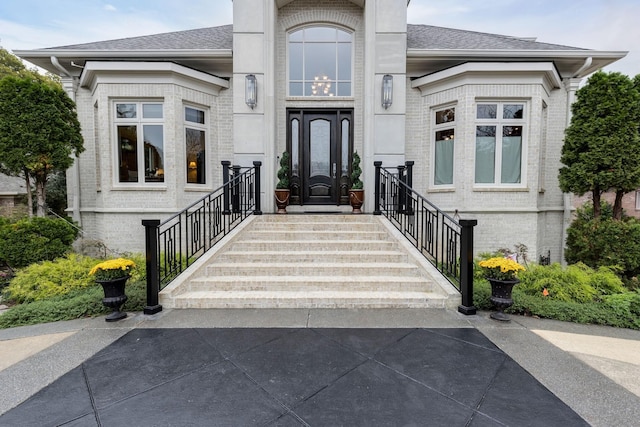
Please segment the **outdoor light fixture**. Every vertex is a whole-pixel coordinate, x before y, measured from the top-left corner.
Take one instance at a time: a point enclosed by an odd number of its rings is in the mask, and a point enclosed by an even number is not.
[[[392,105],[393,91],[393,76],[388,74],[383,76],[382,83],[382,108],[387,109]]]
[[[257,105],[257,81],[255,75],[251,74],[246,76],[245,97],[245,101],[248,106],[252,109]]]

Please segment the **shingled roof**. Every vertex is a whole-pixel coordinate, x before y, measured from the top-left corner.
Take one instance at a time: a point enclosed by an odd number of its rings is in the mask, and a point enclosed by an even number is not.
[[[507,36],[426,25],[419,25],[407,24],[408,49],[432,49],[489,50],[584,50],[579,48],[560,45],[536,42],[531,40]],[[48,48],[54,50],[92,50],[96,51],[141,50],[231,50],[233,45],[233,25],[220,26],[143,36]]]
[[[209,50],[232,49],[233,41],[233,25],[223,25],[225,26],[212,27],[135,37],[64,46],[54,47],[48,49],[55,50],[103,50],[107,51],[128,50],[186,50],[197,49]]]

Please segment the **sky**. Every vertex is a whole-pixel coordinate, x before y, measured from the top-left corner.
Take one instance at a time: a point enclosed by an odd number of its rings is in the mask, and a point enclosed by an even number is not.
[[[629,51],[627,57],[607,67],[604,71],[619,71],[632,77],[640,73],[640,0],[449,0],[445,2],[430,0],[411,0],[408,9],[408,23],[424,24],[520,37],[536,37],[537,41],[605,51]],[[223,25],[232,23],[232,0],[191,0],[184,2],[173,0],[0,0],[0,46],[10,51],[51,47]]]

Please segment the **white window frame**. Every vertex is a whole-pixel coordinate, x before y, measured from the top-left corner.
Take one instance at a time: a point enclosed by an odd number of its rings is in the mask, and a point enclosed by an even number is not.
[[[297,98],[324,99],[332,99],[336,98],[345,99],[349,99],[354,97],[354,92],[355,44],[355,34],[352,30],[335,25],[319,23],[293,29],[287,33],[287,40],[286,47],[287,51],[286,74],[286,92],[288,97]],[[350,42],[335,40],[336,45],[340,44],[349,43],[351,48],[351,60],[349,81],[338,79],[339,57],[338,51],[336,48],[336,80],[331,82],[334,84],[345,83],[350,83],[350,95],[339,95],[339,94],[327,96],[319,95],[305,94],[306,83],[313,81],[307,78],[304,66],[304,46],[308,43],[320,43],[320,41],[308,41],[304,40],[301,42],[290,40],[291,35],[297,32],[315,28],[326,28],[333,29],[347,33],[350,37]],[[302,83],[303,87],[302,91],[302,95],[292,95],[290,90],[292,81],[290,75],[291,58],[290,51],[290,47],[292,43],[299,43],[303,45],[303,60],[302,80],[293,80],[293,82]]]
[[[209,157],[213,154],[209,148],[209,131],[208,127],[209,119],[209,110],[206,108],[189,104],[183,104],[183,121],[184,149],[185,159],[184,164],[186,172],[184,176],[186,185],[187,187],[200,188],[207,186],[210,181],[208,164],[211,164]],[[204,183],[189,182],[189,166],[190,160],[187,154],[187,140],[186,135],[187,129],[192,129],[204,132]],[[186,115],[187,109],[192,109],[203,113],[203,123],[187,120]]]
[[[527,137],[529,130],[530,104],[529,100],[515,99],[503,99],[499,100],[487,100],[477,101],[474,105],[473,113],[474,121],[473,125],[474,163],[474,188],[526,188],[527,164]],[[516,183],[501,183],[502,163],[502,135],[504,126],[522,126],[520,177],[520,182]],[[494,182],[490,183],[477,183],[475,178],[476,174],[476,150],[477,138],[476,134],[478,126],[496,126],[496,137],[494,159]],[[504,105],[513,105],[518,104],[523,106],[523,117],[520,119],[506,119],[498,116],[502,116],[503,108]],[[497,105],[497,117],[495,119],[477,118],[478,105]]]
[[[138,99],[118,99],[112,101],[112,121],[114,140],[113,146],[114,172],[114,185],[117,187],[143,187],[145,188],[156,187],[166,188],[166,178],[165,174],[166,162],[166,158],[164,154],[166,150],[166,133],[164,100],[158,99],[142,100]],[[163,138],[162,145],[163,149],[162,164],[163,168],[158,168],[158,177],[162,176],[162,181],[154,182],[148,182],[145,175],[144,134],[144,125],[161,125]],[[137,166],[138,170],[137,181],[120,181],[120,144],[118,130],[118,126],[136,126],[137,146]],[[132,118],[117,118],[117,108],[118,104],[136,104],[136,117]],[[162,118],[147,118],[143,117],[143,105],[160,105],[162,108]]]
[[[431,151],[430,155],[432,160],[432,170],[430,174],[430,184],[433,189],[452,189],[455,187],[456,177],[455,171],[456,159],[455,153],[456,149],[455,136],[457,132],[457,114],[459,113],[457,110],[457,104],[447,104],[431,108],[431,117],[432,129],[430,138],[431,144]],[[445,184],[436,184],[436,144],[437,146],[436,136],[438,132],[452,130],[454,135],[453,143],[452,174],[452,182]],[[449,109],[454,109],[454,120],[440,124],[436,124],[437,120],[437,113]]]

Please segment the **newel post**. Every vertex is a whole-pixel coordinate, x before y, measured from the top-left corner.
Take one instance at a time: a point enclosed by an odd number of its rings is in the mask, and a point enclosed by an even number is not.
[[[224,188],[223,193],[223,215],[230,215],[230,193],[229,174],[229,170],[231,162],[226,160],[221,162],[222,166],[223,178],[223,184]]]
[[[161,311],[162,307],[159,303],[160,280],[159,277],[159,265],[158,228],[160,224],[160,220],[142,220],[142,224],[145,228],[146,273],[147,303],[142,312],[146,315],[152,315]]]
[[[374,161],[375,171],[375,189],[374,194],[375,202],[373,215],[381,215],[382,213],[380,209],[381,185],[381,171],[382,161]]]
[[[233,213],[240,213],[240,176],[241,168],[239,165],[235,165],[232,167],[233,171],[233,179],[234,183],[232,189],[232,207]]]
[[[476,308],[473,304],[473,248],[474,244],[473,239],[473,229],[477,224],[477,220],[468,220],[460,219],[459,223],[461,227],[460,254],[460,289],[462,296],[462,304],[458,307],[458,311],[466,315],[472,315],[476,314]]]
[[[255,209],[253,213],[255,215],[262,215],[261,206],[261,167],[262,161],[254,161],[253,163],[254,167],[255,179],[254,191]]]
[[[397,205],[396,212],[400,213],[404,213],[405,206],[406,200],[406,193],[405,186],[402,185],[403,183],[406,184],[405,165],[400,165],[397,167],[398,171],[398,181],[397,190]]]

